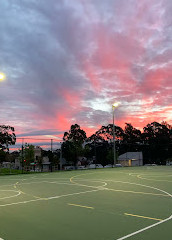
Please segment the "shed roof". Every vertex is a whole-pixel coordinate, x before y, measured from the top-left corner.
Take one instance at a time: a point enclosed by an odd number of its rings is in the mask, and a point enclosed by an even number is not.
[[[142,160],[143,159],[143,155],[142,152],[127,152],[123,154],[118,157],[119,162],[120,161],[129,160]]]

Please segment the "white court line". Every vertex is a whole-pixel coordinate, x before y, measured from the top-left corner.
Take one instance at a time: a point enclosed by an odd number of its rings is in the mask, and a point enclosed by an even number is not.
[[[151,177],[171,177],[172,175],[170,174],[171,175],[161,174],[149,174],[151,173],[147,174],[133,173],[129,173],[130,176],[134,176],[141,175]]]
[[[102,186],[92,186],[78,183],[72,180],[72,179],[74,177],[70,178],[71,183],[75,184],[74,185],[87,187],[99,189],[104,190],[103,186],[104,188],[107,184],[108,183],[99,181],[100,183],[104,183],[103,184]],[[91,181],[90,180],[90,182],[91,182]]]
[[[137,231],[122,237],[115,240],[122,240],[130,237],[146,230],[154,227],[167,221],[172,219],[172,214],[171,216],[161,221],[146,227]],[[169,193],[165,191],[158,188],[153,187],[151,186],[140,184],[132,183],[128,182],[116,181],[110,180],[106,180],[107,181],[117,182],[130,184],[137,185],[153,189],[164,193],[170,197],[172,197],[172,195]],[[70,178],[70,180],[71,182],[73,178],[78,177],[76,176],[72,176],[74,177]],[[98,188],[102,190],[104,189],[102,188]],[[99,178],[100,181],[104,181],[104,180],[100,180]],[[87,174],[82,174],[85,175]],[[92,174],[91,172],[90,174]]]
[[[152,179],[144,177],[143,177],[140,175],[135,176],[140,179],[152,181],[156,181],[165,182],[172,182],[172,181],[168,180],[166,180],[160,179],[162,180],[158,179]],[[145,175],[144,174],[144,176],[145,176]]]
[[[67,182],[56,182],[42,181],[35,181],[37,182],[33,181],[35,182],[24,183],[20,183],[17,185],[25,185],[36,184],[45,183],[49,183],[60,184],[73,185],[71,183]]]
[[[0,207],[10,206],[12,205],[16,205],[28,203],[32,202],[41,201],[56,199],[63,197],[77,195],[87,193],[99,191],[104,189],[95,189],[97,190],[93,190],[81,192],[68,194],[61,195],[52,197],[44,198],[40,198],[26,201],[13,203],[6,204],[0,205]]]
[[[21,193],[20,191],[12,190],[0,190],[0,191],[13,192],[17,193],[18,194],[7,197],[0,198],[0,200],[6,199],[19,196]]]
[[[126,239],[132,236],[142,232],[146,230],[154,227],[167,221],[172,219],[172,214],[171,216],[161,221],[156,223],[144,228],[132,233],[117,239],[115,240],[121,240]],[[172,195],[169,193],[163,190],[149,186],[146,186],[152,188],[153,188],[160,191],[165,193],[169,196],[172,197]],[[147,185],[142,185],[145,186]]]
[[[15,183],[8,185],[0,185],[0,187],[10,187],[15,185]]]
[[[115,239],[118,240],[123,240],[128,238],[132,236],[142,232],[146,230],[154,227],[167,221],[171,219],[172,219],[172,214],[170,217],[156,223],[144,228],[132,233],[125,236],[121,238]]]
[[[172,197],[172,195],[169,193],[165,191],[158,188],[153,187],[148,185],[141,184],[128,182],[118,181],[111,180],[107,180],[105,181],[116,182],[127,184],[136,185],[144,187],[149,188],[162,192],[166,194],[167,196]],[[105,180],[100,180],[103,181]]]
[[[69,196],[91,192],[95,192],[97,191],[104,190],[104,188],[99,186],[99,187],[94,186],[90,186],[76,183],[75,184],[89,187],[98,188],[95,190],[93,190],[82,192],[68,194],[57,196],[47,198],[43,198],[31,200],[20,202],[8,204],[0,205],[0,207],[6,206],[15,205],[26,203],[39,201],[43,200],[47,200],[56,199],[62,197]],[[116,240],[122,240],[130,237],[153,227],[160,224],[172,219],[172,214],[171,216],[159,222],[144,228],[132,233],[122,237]],[[164,193],[171,197],[172,197],[172,195],[169,193],[163,190],[153,187],[146,185],[139,184],[127,182],[118,181],[108,180],[98,180],[101,181],[105,181],[118,182],[130,184],[137,185],[145,187],[154,189]],[[83,175],[93,174],[95,173],[86,173],[88,174],[84,174],[76,175],[70,178],[71,179],[75,177]],[[108,183],[104,182],[102,182],[106,184]],[[90,179],[87,181],[91,181]],[[103,172],[98,172],[101,173]],[[79,180],[78,178],[77,180]]]
[[[148,186],[150,185],[146,185],[135,183],[129,182],[117,181],[105,179],[83,179],[81,180],[91,181],[93,180],[100,181],[107,184],[108,183],[102,181],[107,181],[123,183],[136,185],[145,187],[155,189],[153,190],[157,190],[165,193],[166,194],[171,196],[170,194],[160,189],[154,187]],[[81,174],[75,175],[70,178],[71,179],[69,180],[74,182],[72,179],[77,177],[80,176],[94,174],[96,173],[84,173],[86,174]],[[99,174],[103,173],[104,172],[99,172]],[[80,180],[82,179],[78,179],[78,178],[75,180]],[[95,186],[91,186],[89,187],[93,187]],[[78,185],[80,184],[78,183],[77,183]],[[87,186],[89,185],[84,185]],[[96,189],[96,186],[95,187]]]
[[[94,174],[92,173],[85,173],[87,174],[83,174],[75,175],[70,178],[70,182],[76,185],[81,186],[95,188],[104,190],[103,189],[103,187],[107,185],[107,183],[102,180],[99,180],[101,181],[99,182],[104,184],[101,186],[92,186],[78,183],[73,180],[75,178],[79,176],[87,175],[90,174]],[[92,181],[90,179],[88,180],[86,179],[85,181]]]

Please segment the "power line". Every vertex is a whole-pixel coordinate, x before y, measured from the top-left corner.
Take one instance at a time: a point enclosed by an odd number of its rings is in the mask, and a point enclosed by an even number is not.
[[[62,140],[58,140],[49,138],[44,139],[36,138],[27,138],[23,137],[25,138],[19,138],[21,137],[18,138],[17,136],[16,141],[18,139],[25,140],[26,139],[31,140],[35,140],[48,141],[52,141],[52,140],[60,143],[61,141],[62,143]]]

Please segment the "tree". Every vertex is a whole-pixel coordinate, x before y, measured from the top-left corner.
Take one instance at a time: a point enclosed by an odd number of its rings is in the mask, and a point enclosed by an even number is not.
[[[126,125],[123,132],[123,138],[120,145],[119,153],[122,154],[129,151],[136,151],[140,150],[140,144],[142,141],[141,135],[142,137],[141,131],[133,127],[131,123],[125,123]]]
[[[124,142],[129,143],[131,144],[140,142],[141,140],[141,131],[135,128],[130,124],[132,123],[125,123],[126,125],[124,131]]]
[[[73,125],[71,125],[71,127],[69,131],[70,132],[65,132],[64,135],[63,140],[66,141],[70,141],[75,143],[79,143],[79,144],[83,143],[86,138],[87,138],[86,135],[85,131],[79,128],[81,127],[77,124]]]
[[[171,156],[172,148],[171,143],[172,137],[171,130],[171,126],[165,122],[161,122],[163,123],[161,124],[157,122],[153,122],[144,127],[143,138],[145,143],[144,152],[149,160],[149,163],[166,164],[166,159],[167,159]]]
[[[21,163],[25,166],[30,166],[30,163],[33,163],[35,159],[34,156],[34,146],[26,143],[24,147],[23,148],[23,156],[20,157],[24,159],[21,160],[25,162]],[[21,153],[22,155],[22,150],[20,151]]]
[[[109,163],[113,163],[113,124],[109,124],[106,126],[102,126],[101,128],[88,138],[87,139],[88,144],[91,148],[93,155],[95,155],[95,159],[97,163],[100,163],[104,166]],[[119,142],[123,140],[123,136],[124,134],[123,129],[118,126],[115,126],[115,140],[118,144],[116,144],[116,151],[118,152],[119,147]]]
[[[112,141],[113,137],[113,124],[108,124],[107,126],[103,126],[97,131],[87,139],[87,142],[91,141],[92,143],[92,141],[99,142]],[[115,139],[118,140],[122,140],[123,138],[123,129],[118,126],[115,126]]]
[[[144,138],[146,142],[150,144],[153,143],[160,143],[164,144],[164,143],[168,144],[170,142],[171,134],[171,126],[167,124],[164,122],[166,124],[161,124],[157,122],[153,122],[149,124],[148,123],[146,127],[144,127]]]
[[[9,151],[9,150],[8,146],[11,145],[15,145],[16,140],[16,136],[14,132],[15,132],[14,127],[12,127],[8,125],[7,126],[5,125],[0,125],[0,149],[4,151],[5,150]]]
[[[64,141],[62,145],[62,149],[63,155],[66,159],[67,160],[73,162],[75,166],[77,162],[77,158],[83,153],[83,149],[82,145],[86,139],[87,137],[85,131],[81,129],[79,125],[78,124],[72,125],[69,131],[70,132],[65,132],[63,138]]]
[[[68,164],[72,164],[76,165],[77,161],[77,157],[81,154],[78,153],[80,153],[82,149],[80,145],[79,144],[80,150],[79,152],[78,145],[78,144],[73,143],[75,142],[65,141],[64,143],[63,141],[62,148],[62,153],[63,157],[67,160]]]
[[[6,155],[7,153],[2,150],[0,150],[0,163],[4,162],[6,159]]]

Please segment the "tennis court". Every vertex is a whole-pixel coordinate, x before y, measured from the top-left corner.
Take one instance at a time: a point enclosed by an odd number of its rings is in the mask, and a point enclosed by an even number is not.
[[[125,239],[140,240],[168,240],[172,239],[172,167],[168,166],[143,166],[145,167],[126,168],[104,169],[73,171],[50,173],[24,174],[9,176],[0,176],[0,238],[6,240],[84,240],[121,240]]]

